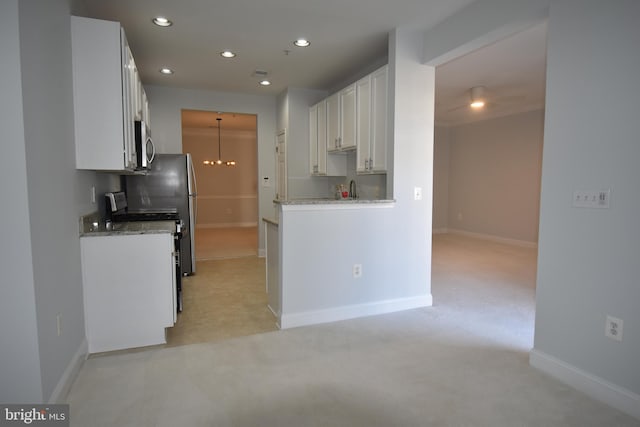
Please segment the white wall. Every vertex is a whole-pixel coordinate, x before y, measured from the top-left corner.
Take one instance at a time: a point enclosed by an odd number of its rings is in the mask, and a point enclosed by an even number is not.
[[[424,62],[436,65],[495,39],[497,34],[508,35],[524,25],[547,18],[546,8],[550,2],[547,48],[547,77],[538,252],[535,335],[531,361],[533,365],[592,396],[640,418],[640,373],[638,369],[640,312],[637,306],[640,296],[639,278],[640,229],[637,224],[640,201],[636,196],[640,175],[636,160],[640,157],[640,123],[637,119],[637,100],[640,96],[637,74],[640,64],[637,47],[640,43],[640,3],[634,0],[616,0],[608,2],[593,0],[478,0],[426,33]],[[599,210],[571,208],[573,190],[611,188],[611,208]],[[606,314],[624,319],[624,337],[621,343],[604,337]]]
[[[389,46],[389,69],[390,129],[393,133],[391,141],[393,152],[391,158],[393,174],[387,177],[387,186],[391,185],[392,195],[396,202],[391,223],[403,226],[396,228],[395,237],[385,242],[390,254],[389,266],[396,274],[394,284],[403,284],[403,289],[398,291],[408,294],[423,295],[431,295],[431,227],[432,219],[434,95],[435,68],[421,64],[421,54],[423,47],[423,34],[411,30],[399,28],[390,33]],[[413,196],[415,187],[422,187],[422,200],[416,201]]]
[[[159,153],[182,153],[181,124],[181,109],[187,109],[257,114],[258,176],[258,180],[265,176],[269,177],[271,182],[275,183],[275,156],[274,152],[276,129],[276,98],[272,96],[261,96],[222,92],[173,88],[149,85],[145,87],[150,103],[152,132],[154,141],[158,146]],[[275,218],[275,208],[272,202],[275,197],[275,184],[268,188],[263,187],[258,184],[258,204],[259,219],[264,217]],[[259,252],[264,252],[264,227],[258,227],[259,233]]]
[[[448,226],[449,196],[449,172],[450,158],[449,154],[450,138],[450,131],[448,126],[435,126],[434,133],[434,155],[433,200],[433,222],[432,227],[434,232],[446,231]]]
[[[3,70],[2,107],[3,132],[8,131],[0,169],[3,199],[11,201],[5,213],[7,226],[5,241],[12,243],[2,255],[4,291],[2,313],[3,336],[0,390],[0,400],[6,402],[45,402],[62,398],[86,351],[79,242],[78,216],[98,210],[98,205],[90,202],[90,188],[95,185],[99,194],[115,184],[111,176],[75,170],[74,148],[69,5],[66,0],[22,0],[1,3]],[[56,315],[61,317],[61,335],[57,334]]]
[[[540,183],[544,117],[544,111],[534,111],[451,127],[449,137],[449,187],[448,228],[535,244],[538,236]]]
[[[6,225],[3,237],[5,244],[0,261],[3,295],[0,299],[0,339],[3,343],[0,347],[0,402],[36,402],[42,400],[42,388],[38,345],[34,282],[29,219],[29,204],[27,194],[27,181],[24,133],[20,52],[18,0],[7,0],[0,3],[0,54],[3,59],[0,63],[0,93],[0,127],[2,131],[2,155],[0,159],[0,197],[6,201],[11,200],[11,209],[3,209],[2,218]]]
[[[579,0],[553,1],[550,11],[547,68],[545,142],[543,162],[535,338],[535,354],[549,356],[635,394],[635,414],[640,418],[640,371],[638,363],[640,359],[640,262],[640,229],[638,225],[640,170],[638,163],[640,156],[638,105],[640,86],[638,82],[640,34],[640,3],[634,0],[616,0],[607,2]],[[572,191],[579,189],[605,189],[611,188],[611,208],[604,210],[571,208]],[[604,336],[606,314],[624,319],[623,342],[612,341]]]
[[[223,227],[254,226],[258,224],[258,180],[257,176],[258,166],[256,136],[256,131],[225,129],[223,124],[221,133],[222,153],[222,160],[234,160],[238,163],[234,167],[205,165],[202,161],[218,159],[218,131],[214,128],[184,128],[182,134],[184,151],[192,155],[197,181],[198,200],[197,227]]]

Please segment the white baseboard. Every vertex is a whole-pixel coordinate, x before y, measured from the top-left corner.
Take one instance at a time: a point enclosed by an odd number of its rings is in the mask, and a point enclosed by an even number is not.
[[[88,355],[88,344],[85,338],[71,360],[57,384],[50,397],[48,403],[51,404],[56,404],[65,403],[68,394],[82,366]]]
[[[591,397],[630,415],[631,416],[640,419],[640,395],[636,394],[632,392],[582,370],[563,361],[538,350],[534,349],[530,353],[530,365],[546,373],[564,383],[586,394]]]
[[[479,233],[456,229],[447,229],[448,233],[466,236],[481,239],[507,244],[524,247],[533,248],[537,248],[537,242],[533,242],[514,239],[507,238],[491,235]]]
[[[432,296],[429,294],[416,297],[398,299],[379,301],[369,303],[337,307],[321,310],[293,313],[287,314],[283,313],[280,317],[280,328],[284,329],[350,319],[411,309],[430,306],[432,305]]]
[[[257,227],[258,223],[256,222],[235,222],[231,223],[200,223],[196,225],[196,229],[202,229],[223,228],[247,227]]]

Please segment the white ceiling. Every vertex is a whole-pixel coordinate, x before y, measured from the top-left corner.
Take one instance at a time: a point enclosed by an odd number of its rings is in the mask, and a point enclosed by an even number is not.
[[[288,87],[332,90],[347,78],[387,58],[388,32],[402,24],[419,28],[429,28],[469,4],[472,0],[302,0],[234,0],[230,1],[194,0],[72,0],[72,14],[117,21],[123,25],[144,84],[255,94],[277,95]],[[529,37],[522,36],[520,44],[513,42],[501,51],[498,43],[488,48],[488,53],[469,55],[439,67],[437,71],[437,106],[438,122],[449,123],[461,121],[462,112],[457,111],[450,117],[441,113],[463,103],[465,90],[476,84],[482,84],[502,98],[522,94],[539,102],[540,82],[540,47],[541,35],[546,29],[532,31]],[[258,85],[259,78],[251,76],[256,69],[265,70],[273,84],[267,87]],[[159,14],[174,21],[173,27],[161,28],[152,24],[151,19]],[[309,48],[296,48],[292,42],[302,36],[312,41]],[[224,49],[236,50],[238,57],[229,60],[218,55]],[[166,66],[176,70],[172,76],[161,75],[157,70]],[[528,90],[529,81],[533,81],[533,89]],[[530,43],[522,49],[522,43]]]
[[[451,125],[475,121],[544,108],[546,73],[546,42],[547,26],[545,22],[495,43],[444,64],[436,68],[436,124]],[[470,89],[475,86],[484,86],[488,104],[480,111],[469,108]]]

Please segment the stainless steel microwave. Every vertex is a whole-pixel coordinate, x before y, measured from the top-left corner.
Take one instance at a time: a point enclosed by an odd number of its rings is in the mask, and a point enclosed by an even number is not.
[[[150,131],[147,125],[144,121],[135,121],[135,142],[137,169],[145,169],[149,168],[156,154],[154,145],[150,135]]]

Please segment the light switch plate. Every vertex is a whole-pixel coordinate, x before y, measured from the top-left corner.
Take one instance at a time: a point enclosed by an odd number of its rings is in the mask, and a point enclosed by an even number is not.
[[[610,191],[608,188],[607,190],[590,191],[584,190],[577,190],[573,192],[572,206],[578,208],[601,208],[609,209]]]
[[[414,187],[414,200],[422,200],[422,188],[420,187]]]

